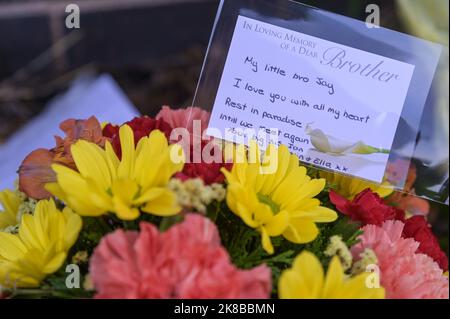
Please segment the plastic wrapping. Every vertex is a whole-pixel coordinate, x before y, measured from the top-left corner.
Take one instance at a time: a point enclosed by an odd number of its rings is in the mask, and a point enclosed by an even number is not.
[[[436,104],[441,97],[435,88],[441,79],[436,72],[442,51],[442,46],[384,28],[371,28],[363,22],[290,1],[257,0],[223,0],[220,5],[193,105],[213,111],[207,134],[236,143],[237,131],[249,139],[257,136],[246,131],[258,132],[262,130],[270,136],[261,145],[276,142],[287,145],[304,163],[335,174],[349,176],[443,203],[448,202],[448,122],[442,124]],[[417,174],[418,188],[410,184],[410,177],[412,171]]]

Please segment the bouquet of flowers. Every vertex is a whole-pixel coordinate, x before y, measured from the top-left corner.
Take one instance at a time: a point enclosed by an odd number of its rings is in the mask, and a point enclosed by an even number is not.
[[[57,137],[54,149],[36,149],[25,158],[18,171],[17,189],[0,192],[0,281],[0,297],[123,298],[436,298],[449,298],[448,261],[423,213],[428,203],[393,192],[389,185],[377,185],[303,166],[284,146],[271,145],[261,154],[257,142],[246,147],[209,138],[199,138],[196,129],[207,127],[210,113],[194,107],[177,111],[164,106],[156,118],[140,117],[123,124],[101,123],[94,117],[84,120],[70,119],[60,124],[65,136]],[[413,170],[409,182],[413,185],[415,177]]]

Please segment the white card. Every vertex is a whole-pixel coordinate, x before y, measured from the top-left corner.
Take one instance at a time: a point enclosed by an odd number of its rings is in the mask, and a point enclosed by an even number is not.
[[[413,65],[297,32],[245,17],[239,15],[214,104],[208,131],[209,135],[233,141],[237,129],[243,130],[249,140],[252,128],[257,134],[260,127],[277,131],[272,140],[285,145],[304,162],[341,173],[380,183],[383,179],[397,128],[415,67]]]

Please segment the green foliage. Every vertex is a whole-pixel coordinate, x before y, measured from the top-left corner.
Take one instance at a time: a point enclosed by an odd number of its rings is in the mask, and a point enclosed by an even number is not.
[[[213,219],[217,225],[221,236],[222,243],[229,253],[232,261],[236,266],[242,269],[249,269],[264,264],[271,268],[274,287],[272,294],[276,297],[277,291],[277,283],[280,275],[283,270],[291,266],[296,256],[304,250],[314,253],[326,267],[331,259],[323,253],[329,244],[330,237],[334,235],[340,235],[349,248],[357,243],[357,237],[362,233],[359,229],[360,225],[352,222],[346,217],[342,215],[333,223],[319,224],[320,234],[313,242],[305,244],[295,244],[285,240],[282,236],[271,239],[276,253],[272,255],[267,254],[262,247],[261,242],[261,236],[256,230],[249,227],[237,216],[230,211],[224,202],[218,206],[211,207],[208,211],[208,216]],[[326,205],[330,206],[329,201],[325,201]],[[327,194],[321,196],[328,198]]]

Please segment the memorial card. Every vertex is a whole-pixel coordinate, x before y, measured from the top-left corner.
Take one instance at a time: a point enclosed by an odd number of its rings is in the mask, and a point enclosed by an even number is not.
[[[440,50],[438,46],[404,34],[381,28],[371,32],[365,23],[296,4],[294,9],[299,8],[310,19],[292,19],[271,17],[267,8],[260,14],[256,9],[225,7],[229,2],[225,0],[222,16],[217,22],[215,36],[212,41],[200,84],[197,100],[199,105],[212,105],[212,115],[207,131],[208,135],[234,142],[248,143],[253,139],[258,141],[263,150],[269,143],[285,144],[302,162],[323,169],[352,176],[377,183],[383,183],[389,160],[398,155],[411,159],[422,113],[439,57]],[[420,55],[401,52],[402,40],[407,50],[408,45],[413,45]],[[208,72],[208,63],[223,66],[221,74]],[[333,30],[333,24],[337,30],[345,30],[349,34],[326,32]],[[202,91],[216,88],[212,83],[217,83],[217,91],[207,94]],[[422,94],[414,89],[420,82]],[[291,2],[287,2],[287,7],[294,6]],[[236,15],[230,20],[231,12]]]

